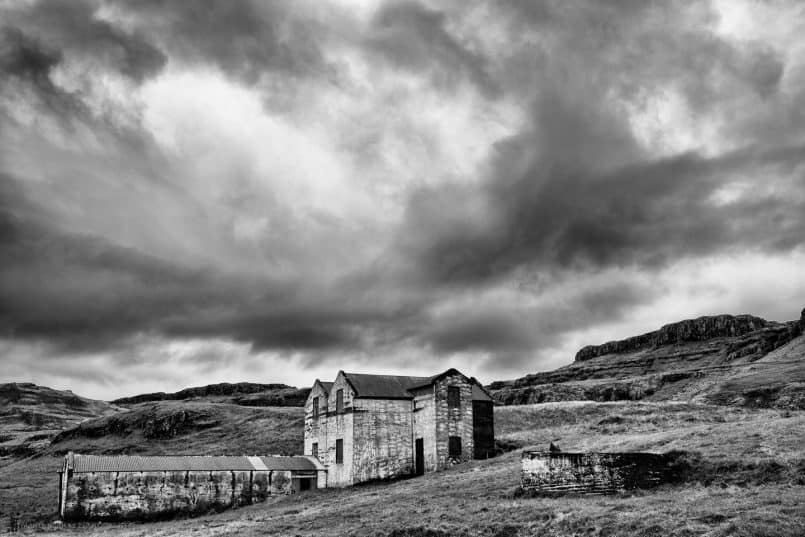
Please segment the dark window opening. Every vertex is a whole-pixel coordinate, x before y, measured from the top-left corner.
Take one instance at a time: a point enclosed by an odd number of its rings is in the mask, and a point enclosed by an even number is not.
[[[301,483],[299,487],[300,491],[306,491],[311,489],[311,479],[309,478],[302,478],[299,483]]]
[[[460,458],[462,449],[461,446],[461,437],[455,436],[449,436],[449,458]]]
[[[343,463],[343,440],[341,439],[337,439],[336,442],[336,463],[339,464]]]
[[[448,403],[448,408],[456,408],[460,407],[460,401],[461,397],[460,392],[460,388],[457,386],[448,386],[448,391],[447,395]]]
[[[319,415],[319,397],[315,397],[313,400],[313,419],[318,419]]]
[[[343,389],[339,389],[336,393],[336,412],[338,413],[342,413],[343,411]]]
[[[313,443],[311,449],[311,454],[313,457],[318,458],[318,443]]]

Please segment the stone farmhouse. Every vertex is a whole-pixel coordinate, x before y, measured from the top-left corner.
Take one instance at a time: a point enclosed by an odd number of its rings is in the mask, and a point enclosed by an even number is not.
[[[319,460],[327,470],[327,487],[342,487],[364,482],[441,470],[453,464],[494,455],[493,400],[479,382],[452,368],[442,373],[431,377],[374,375],[339,372],[334,382],[316,381],[306,402],[305,411],[304,453]]]

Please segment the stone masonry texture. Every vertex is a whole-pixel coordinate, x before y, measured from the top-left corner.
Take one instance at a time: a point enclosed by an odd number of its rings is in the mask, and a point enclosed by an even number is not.
[[[582,493],[593,493],[606,494],[634,488],[648,488],[659,485],[667,481],[669,474],[667,456],[648,453],[576,453],[533,451],[524,451],[521,458],[522,467],[521,488],[526,491],[547,494]]]

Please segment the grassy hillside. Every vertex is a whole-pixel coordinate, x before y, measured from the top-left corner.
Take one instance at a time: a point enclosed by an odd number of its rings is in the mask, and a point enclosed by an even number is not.
[[[119,412],[121,408],[106,402],[89,399],[78,396],[69,391],[61,391],[29,383],[0,383],[0,467],[22,456],[27,456],[47,447],[51,439],[63,429],[73,427],[85,420],[109,415]]]
[[[194,533],[229,535],[350,535],[425,536],[468,535],[500,536],[533,535],[743,536],[758,535],[789,537],[805,535],[805,441],[805,412],[734,408],[699,404],[630,402],[579,402],[500,407],[495,410],[497,437],[514,443],[546,446],[551,440],[567,451],[635,449],[661,451],[680,448],[695,452],[689,457],[692,471],[686,484],[608,497],[521,498],[514,496],[519,477],[519,451],[415,479],[273,499],[267,503],[213,516],[144,525],[66,525],[56,528],[48,523],[55,508],[55,475],[44,473],[45,463],[60,459],[43,457],[22,463],[16,472],[0,473],[0,483],[13,483],[19,473],[39,471],[40,486],[31,489],[31,496],[42,497],[38,522],[32,514],[28,519],[33,526],[65,534],[100,535],[111,531],[123,535],[189,535]],[[255,444],[235,429],[222,425],[190,430],[171,438],[150,440],[152,452],[187,444],[189,454],[213,442],[220,452],[268,452],[254,447],[284,432],[276,427],[267,432],[259,429],[285,423],[301,437],[301,425],[290,425],[301,416],[301,409],[255,409],[235,407],[227,419],[248,411],[268,412],[243,417],[244,427],[258,418],[267,421],[252,428]],[[98,444],[99,439],[80,435],[60,441],[58,445],[97,450],[111,452],[126,444],[121,434],[119,439]]]

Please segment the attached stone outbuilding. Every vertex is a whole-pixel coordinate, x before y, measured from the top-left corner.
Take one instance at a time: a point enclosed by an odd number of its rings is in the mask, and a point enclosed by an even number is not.
[[[291,494],[305,490],[326,487],[326,470],[315,458],[303,456],[284,457],[280,456],[100,456],[69,453],[66,457],[60,474],[59,513],[65,520],[143,520],[167,517],[176,514],[197,514],[257,503],[274,494]]]

